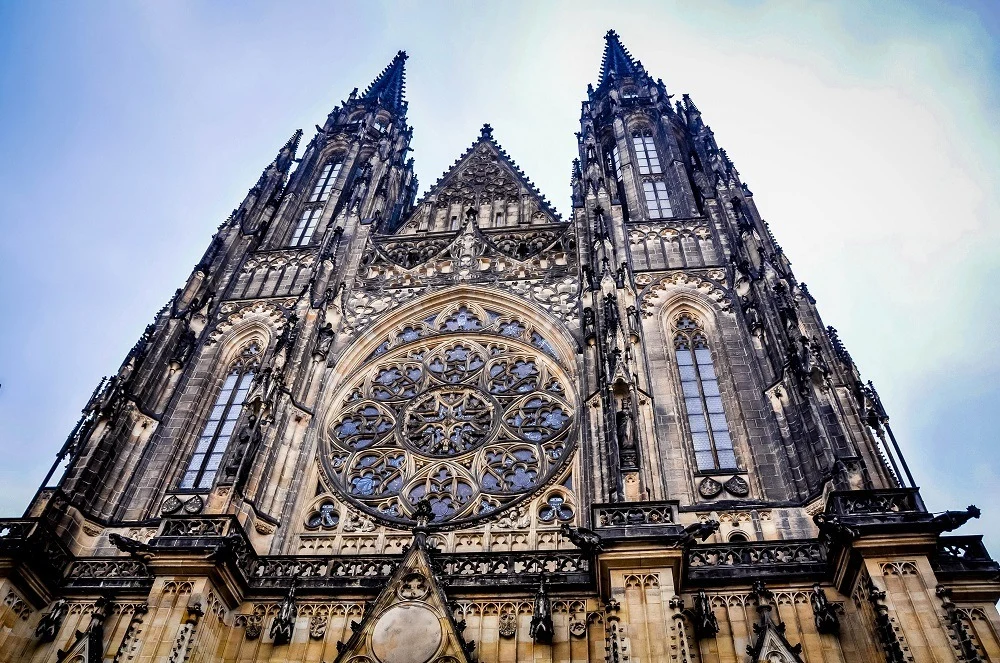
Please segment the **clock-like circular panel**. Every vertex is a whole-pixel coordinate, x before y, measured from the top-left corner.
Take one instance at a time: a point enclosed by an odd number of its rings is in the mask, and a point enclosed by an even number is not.
[[[364,512],[390,523],[412,527],[416,502],[429,500],[434,514],[433,524],[455,525],[486,517],[531,497],[565,468],[574,448],[575,413],[566,389],[569,380],[552,355],[551,345],[516,321],[500,318],[491,325],[478,323],[465,329],[431,328],[434,333],[415,333],[411,325],[382,345],[339,391],[321,435],[322,468],[347,501]]]

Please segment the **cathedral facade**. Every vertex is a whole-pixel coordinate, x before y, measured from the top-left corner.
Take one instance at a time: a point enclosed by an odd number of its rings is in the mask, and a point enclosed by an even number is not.
[[[934,513],[923,504],[877,394],[818,311],[756,208],[752,194],[688,95],[673,99],[609,31],[598,79],[582,104],[570,215],[561,217],[502,148],[488,125],[442,177],[418,199],[404,99],[405,54],[400,52],[363,93],[352,92],[303,148],[297,131],[219,230],[189,278],[144,332],[115,375],[100,383],[24,517],[0,521],[0,660],[75,663],[288,661],[354,663],[582,662],[637,663],[1000,661],[1000,570],[978,537],[948,534],[979,514],[975,507]]]

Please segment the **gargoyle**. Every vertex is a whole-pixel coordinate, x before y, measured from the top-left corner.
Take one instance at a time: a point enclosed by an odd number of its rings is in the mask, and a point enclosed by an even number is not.
[[[944,532],[952,531],[964,525],[970,520],[974,518],[978,519],[982,512],[974,505],[969,505],[965,511],[946,511],[934,517],[932,523]]]
[[[676,548],[688,546],[696,540],[704,541],[719,529],[720,523],[716,520],[709,520],[705,522],[697,522],[690,525],[685,528],[678,539],[672,546]]]
[[[152,557],[149,551],[149,546],[137,540],[120,535],[116,533],[111,533],[108,538],[109,542],[120,551],[128,553],[134,559],[144,562],[148,562]]]
[[[586,553],[591,554],[603,550],[603,542],[601,537],[595,532],[587,528],[581,527],[575,528],[571,527],[567,524],[563,524],[560,529],[561,534],[569,539],[576,546]]]

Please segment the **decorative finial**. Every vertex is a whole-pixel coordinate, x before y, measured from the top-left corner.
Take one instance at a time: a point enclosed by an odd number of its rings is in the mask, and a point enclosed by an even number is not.
[[[484,123],[481,129],[481,138],[493,140],[493,130],[492,126],[488,123]]]

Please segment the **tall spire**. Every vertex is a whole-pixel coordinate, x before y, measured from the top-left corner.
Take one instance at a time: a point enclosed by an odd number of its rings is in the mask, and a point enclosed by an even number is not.
[[[621,43],[618,35],[614,30],[610,30],[605,34],[606,44],[603,56],[600,73],[599,85],[604,85],[612,74],[617,78],[636,75],[638,71],[638,66],[626,48]]]
[[[294,160],[303,131],[300,129],[295,131],[279,152],[275,162],[280,172],[287,174]]]
[[[402,49],[396,55],[391,62],[376,78],[363,93],[362,98],[368,100],[377,100],[385,107],[395,112],[401,112],[405,111],[404,93],[405,89],[405,71],[404,64],[408,56]]]

